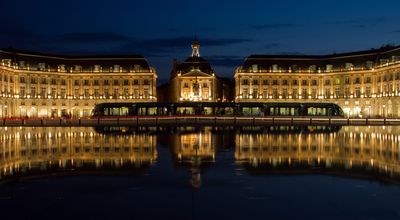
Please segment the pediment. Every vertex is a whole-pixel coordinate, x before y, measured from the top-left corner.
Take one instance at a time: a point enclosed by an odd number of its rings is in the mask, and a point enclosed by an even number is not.
[[[193,76],[210,77],[211,75],[198,70],[192,70],[192,71],[182,74],[182,76]]]

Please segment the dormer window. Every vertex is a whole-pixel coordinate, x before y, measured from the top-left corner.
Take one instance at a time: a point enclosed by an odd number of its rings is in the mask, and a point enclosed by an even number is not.
[[[272,67],[272,72],[278,72],[278,65],[277,64],[273,64]]]
[[[133,69],[135,70],[133,71],[139,72],[140,70],[140,65],[134,65]]]
[[[41,71],[45,71],[46,69],[46,64],[44,63],[38,63],[38,69]]]
[[[19,61],[18,64],[20,69],[25,69],[26,68],[25,64],[25,61]]]
[[[333,65],[329,64],[327,64],[326,67],[326,72],[331,72],[333,69]]]
[[[352,63],[345,63],[345,68],[346,70],[350,70],[354,68],[352,67],[354,67]]]
[[[120,65],[114,65],[113,68],[113,72],[121,72],[121,68]]]
[[[374,65],[374,62],[370,61],[367,61],[366,64],[367,69],[372,69]]]
[[[65,72],[66,70],[65,65],[63,64],[59,65],[58,66],[58,72]]]
[[[11,65],[11,59],[2,59],[2,64],[3,66],[7,66],[10,67]]]
[[[99,65],[94,65],[94,72],[101,72],[102,71],[102,67]]]
[[[253,64],[252,67],[252,72],[258,72],[258,65],[257,64]]]
[[[78,72],[82,72],[82,66],[78,65],[75,65],[74,71]]]

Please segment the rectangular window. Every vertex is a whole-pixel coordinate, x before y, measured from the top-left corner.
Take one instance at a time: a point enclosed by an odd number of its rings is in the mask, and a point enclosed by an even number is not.
[[[312,80],[312,86],[316,86],[317,84],[317,80]]]
[[[79,86],[80,84],[79,80],[74,80],[74,84],[75,86]]]
[[[345,98],[349,98],[350,96],[350,89],[351,88],[347,87],[345,89]]]
[[[330,98],[331,94],[330,88],[325,88],[325,95],[324,93],[325,98]]]
[[[84,96],[85,98],[89,98],[90,97],[89,90],[90,89],[86,88],[84,90]]]
[[[258,80],[256,79],[253,80],[253,85],[258,85]]]
[[[308,80],[302,80],[302,85],[305,86],[308,84],[307,81]]]
[[[100,89],[96,88],[94,90],[94,97],[97,98],[99,97],[99,90]]]
[[[20,87],[20,95],[19,93],[20,97],[25,97],[25,87]]]
[[[74,95],[77,99],[78,98],[80,94],[79,93],[79,89],[77,88],[75,89],[74,90]]]
[[[267,80],[263,80],[263,85],[269,85],[269,81]]]
[[[31,87],[31,89],[30,94],[32,98],[35,98],[36,96],[36,88],[35,87]]]
[[[52,98],[56,98],[56,88],[51,88],[51,96]]]
[[[263,98],[268,98],[268,90],[267,89],[263,89]]]
[[[293,88],[292,97],[293,98],[297,99],[299,97],[298,90],[296,87],[294,90]]]
[[[103,85],[109,85],[109,81],[108,80],[104,80],[103,83]]]
[[[150,83],[148,79],[144,79],[143,81],[143,85],[150,85]]]
[[[308,93],[306,88],[303,88],[302,91],[302,97],[303,99],[307,99],[308,97]]]
[[[287,99],[288,97],[288,93],[287,88],[284,88],[282,91],[282,97],[283,99]]]
[[[46,91],[46,87],[42,87],[41,90],[41,97],[43,98],[47,97]]]
[[[114,80],[114,85],[118,85],[119,84],[118,80]]]
[[[123,92],[125,97],[128,97],[129,95],[129,88],[124,88],[124,92]]]
[[[138,85],[139,83],[140,82],[136,79],[134,80],[133,81],[133,85]]]
[[[85,86],[89,86],[89,80],[84,80],[84,84]]]
[[[371,88],[372,87],[368,86],[366,88],[366,97],[371,97]]]
[[[316,89],[312,89],[312,95],[311,93],[312,97],[313,98],[315,98],[313,99],[317,98],[317,90]]]
[[[274,99],[278,99],[278,90],[279,89],[275,88],[273,90],[273,97]]]
[[[60,93],[61,97],[62,98],[66,98],[66,89],[65,88],[61,88],[61,95]]]
[[[335,98],[340,98],[341,97],[340,88],[339,87],[335,87]]]
[[[128,80],[124,80],[123,83],[125,86],[129,85],[129,81]]]
[[[249,84],[248,79],[243,79],[242,81],[242,85],[248,85]]]
[[[252,98],[258,98],[258,89],[253,89],[252,96]]]
[[[325,85],[330,85],[330,80],[325,80]]]

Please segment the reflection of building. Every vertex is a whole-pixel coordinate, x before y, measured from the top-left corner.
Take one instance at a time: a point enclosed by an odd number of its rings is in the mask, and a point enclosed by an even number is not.
[[[35,53],[20,52],[11,50],[0,50],[0,87],[1,91],[0,102],[0,117],[51,117],[71,114],[76,117],[88,116],[96,103],[107,102],[156,101],[156,71],[148,65],[147,61],[141,56],[57,56]]]
[[[345,127],[336,133],[284,133],[236,134],[235,160],[250,165],[253,167],[269,167],[273,168],[284,167],[294,168],[299,167],[317,167],[329,169],[341,168],[346,169],[356,169],[360,168],[368,172],[377,171],[389,175],[400,175],[400,149],[397,147],[400,140],[400,128],[396,127],[362,127]]]
[[[215,135],[213,135],[211,131],[206,129],[202,131],[184,133],[180,133],[171,136],[170,142],[172,146],[174,154],[177,157],[178,161],[192,161],[199,160],[212,161],[215,159],[216,145],[216,139]]]
[[[179,63],[175,60],[174,63],[173,69],[171,73],[170,92],[170,101],[178,102],[179,101],[220,101],[220,96],[218,86],[218,80],[213,70],[208,62],[204,58],[200,57],[200,51],[199,53],[200,44],[196,41],[192,43],[192,53],[191,57],[187,58],[183,63]]]
[[[339,104],[348,116],[400,116],[400,47],[385,47],[380,49],[342,54],[338,54],[323,56],[308,56],[296,55],[292,56],[282,55],[253,55],[248,57],[242,66],[238,67],[235,72],[235,100],[239,102],[272,102],[276,101],[299,102],[333,102]]]
[[[60,128],[50,128],[42,127],[40,128],[2,128],[0,138],[0,176],[11,175],[15,173],[28,172],[31,170],[37,170],[44,171],[51,168],[64,168],[71,166],[75,168],[86,167],[99,168],[104,166],[117,168],[128,166],[140,167],[151,164],[157,159],[156,142],[156,136],[148,134],[112,135],[98,134],[92,128],[84,127]]]
[[[187,133],[178,133],[170,137],[170,141],[171,147],[176,158],[178,163],[188,166],[192,174],[191,183],[194,188],[199,188],[201,185],[201,175],[202,167],[208,163],[213,163],[215,159],[217,137],[209,130],[205,129],[205,130]]]

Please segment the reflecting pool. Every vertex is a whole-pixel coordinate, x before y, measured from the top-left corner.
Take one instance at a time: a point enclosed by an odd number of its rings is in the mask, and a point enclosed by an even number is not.
[[[329,127],[319,126],[296,127],[290,126],[273,127],[139,127],[16,127],[0,128],[0,208],[2,219],[52,218],[63,219],[85,218],[174,219],[234,219],[267,218],[382,219],[400,219],[400,186],[400,127],[364,126]]]

